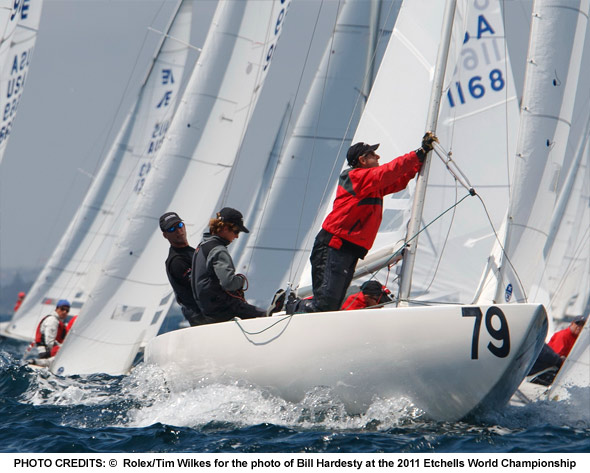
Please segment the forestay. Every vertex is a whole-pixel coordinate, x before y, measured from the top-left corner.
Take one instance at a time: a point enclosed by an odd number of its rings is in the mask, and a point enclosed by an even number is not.
[[[101,372],[112,374],[125,373],[130,367],[142,342],[155,336],[172,301],[172,296],[164,268],[168,245],[158,227],[158,217],[167,210],[176,210],[189,224],[189,240],[198,238],[211,216],[239,148],[268,70],[290,0],[254,1],[223,1],[219,3],[202,51],[158,156],[141,192],[142,198],[137,204],[125,229],[103,266],[101,277],[94,288],[75,326],[53,363],[52,372],[65,375]]]
[[[192,2],[184,1],[178,4],[172,19],[161,40],[135,102],[80,207],[45,266],[37,278],[22,306],[14,316],[7,328],[6,336],[31,340],[40,319],[52,311],[58,299],[65,298],[72,302],[72,314],[77,314],[100,274],[100,270],[108,252],[128,220],[136,202],[140,198],[143,185],[165,136],[174,112],[187,58],[191,28]]]
[[[0,4],[0,55],[0,164],[3,158],[25,84],[37,36],[41,15],[43,0],[30,0],[26,1],[2,0]]]

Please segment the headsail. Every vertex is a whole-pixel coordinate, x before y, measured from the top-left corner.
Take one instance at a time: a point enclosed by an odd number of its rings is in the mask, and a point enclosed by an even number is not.
[[[172,293],[163,267],[168,245],[158,228],[158,216],[172,208],[189,224],[189,240],[198,237],[211,216],[239,148],[268,70],[290,1],[286,0],[219,1],[207,39],[161,149],[142,190],[142,199],[137,204],[121,238],[117,241],[102,269],[102,273],[75,325],[53,363],[52,371],[65,375],[101,372],[120,375],[129,369],[142,342],[156,335],[163,319],[172,301]]]
[[[58,299],[65,298],[72,302],[72,313],[76,315],[84,303],[99,274],[98,270],[129,217],[129,213],[140,196],[143,185],[165,136],[174,112],[187,58],[191,27],[192,1],[183,1],[178,4],[176,10],[155,54],[136,101],[81,205],[53,253],[29,292],[25,301],[6,328],[6,336],[32,340],[38,321],[53,309]]]

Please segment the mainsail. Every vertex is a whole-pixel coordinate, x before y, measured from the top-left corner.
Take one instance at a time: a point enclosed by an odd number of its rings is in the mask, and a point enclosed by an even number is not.
[[[157,158],[141,192],[142,197],[135,207],[123,234],[117,241],[101,270],[101,275],[77,321],[52,365],[52,372],[65,375],[103,372],[120,375],[129,369],[143,341],[155,336],[173,300],[164,265],[168,245],[158,228],[158,219],[161,214],[171,209],[177,212],[189,223],[189,240],[198,236],[208,223],[240,146],[269,67],[290,1],[286,0],[219,1],[207,39]]]
[[[24,303],[7,326],[4,334],[11,337],[32,340],[38,321],[53,309],[58,299],[65,298],[72,302],[72,313],[77,314],[83,305],[99,274],[100,266],[128,219],[129,215],[140,196],[146,178],[160,149],[174,112],[187,58],[191,28],[192,2],[184,1],[178,4],[169,26],[163,36],[136,100],[80,207],[47,263],[37,278]]]
[[[283,287],[289,282],[297,279],[309,254],[304,245],[306,235],[317,214],[327,183],[336,179],[364,105],[362,90],[369,89],[374,78],[360,66],[367,62],[376,69],[379,65],[399,8],[398,3],[386,2],[380,3],[354,0],[345,2],[338,16],[332,37],[329,41],[297,122],[281,153],[278,165],[272,176],[257,214],[247,217],[252,234],[244,251],[240,253],[238,268],[247,275],[250,282],[248,298],[261,304],[267,300],[270,287]],[[371,25],[371,9],[376,7],[380,10],[381,24]],[[376,38],[371,37],[372,28],[379,32]]]
[[[0,41],[0,164],[5,152],[8,139],[13,126],[19,103],[21,99],[30,65],[37,36],[41,15],[43,0],[16,1],[12,0],[3,0],[0,4],[0,33],[2,33]]]

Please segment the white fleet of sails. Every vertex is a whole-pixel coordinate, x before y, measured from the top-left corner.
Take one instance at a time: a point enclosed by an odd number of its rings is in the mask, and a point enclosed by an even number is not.
[[[445,150],[469,180],[466,187],[432,154],[419,243],[408,301],[421,304],[542,302],[557,319],[589,311],[588,139],[590,99],[583,78],[589,66],[588,1],[538,0],[533,3],[530,47],[527,62],[510,57],[501,1],[458,1],[436,132]],[[186,57],[190,20],[190,2],[181,2],[135,105],[80,210],[20,310],[3,333],[21,339],[31,338],[37,323],[55,299],[66,297],[82,307],[79,319],[53,363],[52,372],[65,375],[100,372],[119,374],[128,371],[141,345],[154,338],[173,300],[163,267],[166,245],[157,228],[158,215],[172,209],[188,222],[191,239],[197,239],[214,211],[239,151],[286,18],[290,0],[220,1],[200,56],[186,84],[182,100],[177,100]],[[367,2],[346,2],[308,97],[308,102],[281,151],[273,178],[250,215],[254,230],[238,263],[247,272],[257,301],[289,282],[301,290],[310,285],[307,259],[314,236],[332,198],[329,189],[350,141],[381,143],[379,151],[384,161],[417,148],[426,124],[445,1],[418,2],[396,2],[381,6],[382,38],[388,39],[387,20],[397,21],[362,115],[362,81],[367,80],[366,55],[383,55],[383,45],[376,42],[375,53],[365,47],[371,40]],[[413,183],[405,191],[385,198],[383,224],[372,251],[359,266],[359,278],[374,276],[394,289],[400,270],[387,264],[392,254],[403,248],[414,235],[406,235],[414,189]],[[7,45],[11,23],[0,9],[0,21],[6,24],[0,56],[6,64]],[[350,60],[356,67],[353,74],[344,67]],[[523,86],[514,80],[525,75],[526,79]]]

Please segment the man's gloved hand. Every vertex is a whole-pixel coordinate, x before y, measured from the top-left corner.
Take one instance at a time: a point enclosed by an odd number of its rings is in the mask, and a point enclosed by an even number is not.
[[[421,146],[425,153],[432,151],[433,147],[433,142],[439,142],[438,138],[436,136],[433,132],[429,131],[427,131],[424,136],[422,140],[422,144]]]
[[[421,147],[416,150],[416,153],[420,161],[423,162],[428,152],[430,152],[433,148],[433,142],[438,142],[439,140],[433,132],[427,131],[423,138]]]

